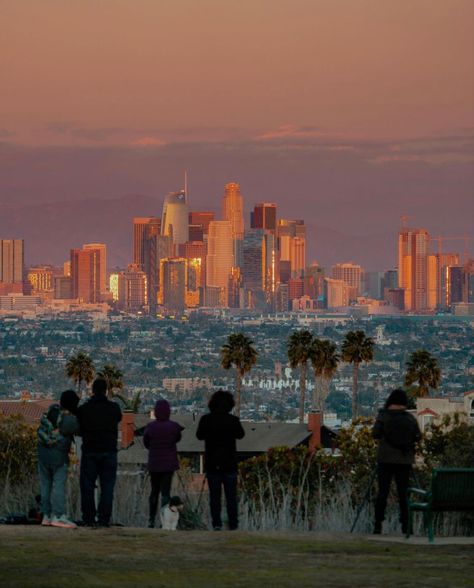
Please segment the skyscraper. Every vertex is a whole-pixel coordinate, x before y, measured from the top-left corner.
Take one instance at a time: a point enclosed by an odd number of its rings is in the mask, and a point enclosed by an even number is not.
[[[277,233],[280,256],[280,261],[284,262],[289,261],[291,270],[291,277],[297,278],[303,275],[306,264],[306,228],[303,220],[296,220],[280,219],[278,222]]]
[[[209,223],[215,220],[215,213],[208,211],[195,211],[193,212],[189,212],[188,218],[189,220],[189,225],[198,226],[202,227],[203,236],[206,241],[209,230]],[[189,239],[190,241],[195,240],[190,237]]]
[[[242,245],[244,234],[243,199],[240,192],[240,186],[236,183],[226,183],[223,201],[223,220],[230,221],[232,228],[232,234],[234,249],[234,265],[238,267],[242,267]]]
[[[232,231],[232,226],[230,221],[213,221],[209,223],[208,250],[206,268],[206,286],[213,287],[217,287],[223,289],[225,295],[223,299],[227,298],[228,281],[234,262]]]
[[[48,292],[53,290],[53,268],[50,266],[34,266],[29,268],[27,275],[27,279],[31,285],[32,292],[36,294],[37,293],[41,293]]]
[[[418,311],[427,309],[428,305],[428,258],[429,236],[428,232],[424,229],[416,229],[404,228],[399,231],[398,250],[398,269],[399,287],[404,289],[405,295],[405,309],[409,311]]]
[[[100,250],[96,249],[71,249],[71,290],[72,298],[77,298],[80,302],[89,303],[96,303],[100,301]]]
[[[182,312],[186,306],[187,270],[187,260],[183,258],[163,258],[160,263],[161,270],[160,275],[160,280],[162,287],[163,304],[167,310],[178,312]]]
[[[148,304],[151,313],[155,313],[158,302],[158,296],[160,288],[160,265],[161,259],[171,257],[175,254],[171,235],[160,235],[160,227],[158,222],[151,222],[145,227],[144,246],[144,269],[147,279]]]
[[[160,232],[161,226],[161,219],[156,217],[135,217],[133,220],[133,263],[144,269],[144,246],[146,229],[147,225],[152,224],[157,227],[158,232]]]
[[[99,250],[99,286],[101,294],[105,293],[107,290],[107,270],[106,261],[107,257],[106,252],[106,245],[102,243],[91,243],[83,245],[83,249],[94,249]]]
[[[351,263],[340,263],[332,266],[332,278],[338,280],[342,280],[350,286],[355,289],[356,294],[359,295],[361,294],[362,279],[363,271],[360,265],[355,264]]]
[[[124,274],[124,284],[125,294],[124,298],[125,308],[130,311],[137,311],[142,309],[147,303],[147,280],[145,272],[141,270],[140,265],[136,264],[129,264],[127,270]]]
[[[0,239],[0,294],[17,293],[23,293],[24,262],[24,241],[21,239]]]
[[[250,229],[245,232],[243,247],[243,264],[242,268],[243,278],[243,284],[246,290],[258,291],[262,291],[264,288],[265,273],[264,266],[264,237],[265,233],[263,229]]]
[[[275,203],[263,202],[265,203],[260,203],[254,206],[254,209],[251,213],[251,228],[259,229],[263,229],[271,231],[275,231],[277,226],[276,216],[277,218],[277,208]]]
[[[175,245],[183,244],[189,240],[189,232],[188,228],[189,222],[189,216],[188,205],[186,201],[186,195],[184,191],[178,192],[172,192],[167,194],[164,200],[161,228],[161,234],[164,236],[172,236],[174,246]]]

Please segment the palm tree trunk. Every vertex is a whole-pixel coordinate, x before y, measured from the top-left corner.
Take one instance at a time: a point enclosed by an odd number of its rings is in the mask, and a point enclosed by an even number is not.
[[[306,391],[306,380],[307,366],[306,362],[301,364],[300,375],[300,392],[299,415],[299,422],[304,424],[305,395]]]
[[[312,395],[312,410],[314,411],[318,410],[319,401],[320,395],[320,378],[315,375],[315,382]]]
[[[237,367],[236,369],[236,378],[235,387],[236,391],[235,406],[235,415],[240,418],[241,400],[241,384],[242,376],[239,369]]]
[[[353,382],[352,383],[352,421],[354,422],[358,416],[358,377],[359,363],[354,362],[353,366],[352,377]]]

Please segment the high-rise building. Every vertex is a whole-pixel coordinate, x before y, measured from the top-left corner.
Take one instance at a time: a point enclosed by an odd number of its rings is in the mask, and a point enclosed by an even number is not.
[[[303,220],[296,220],[280,219],[278,222],[277,233],[280,256],[280,261],[290,261],[291,275],[294,278],[302,277],[306,264],[306,228]]]
[[[243,263],[242,268],[243,280],[243,284],[246,290],[251,290],[255,291],[264,289],[265,281],[265,269],[264,262],[265,258],[264,251],[264,239],[265,233],[263,229],[250,229],[245,232],[243,247]]]
[[[162,292],[163,304],[168,311],[181,312],[185,309],[186,305],[187,273],[187,260],[183,258],[166,258],[161,260],[161,275],[160,279],[162,286]]]
[[[57,276],[53,278],[54,290],[54,299],[72,299],[72,281],[70,276]]]
[[[171,236],[175,245],[183,244],[189,240],[189,214],[188,205],[186,201],[186,194],[184,190],[177,192],[172,192],[167,194],[164,200],[161,227],[161,234],[164,236]]]
[[[148,303],[151,313],[155,313],[160,289],[160,261],[164,258],[172,257],[174,253],[173,241],[171,236],[164,236],[160,234],[160,228],[159,223],[153,221],[148,224],[145,229],[144,244],[144,262],[143,266],[147,279],[147,287]]]
[[[135,217],[133,220],[133,263],[144,269],[145,257],[145,245],[146,227],[151,224],[156,227],[159,234],[161,230],[161,219],[156,217]]]
[[[305,269],[304,280],[304,294],[315,300],[323,296],[324,294],[324,279],[325,275],[324,268],[315,262]]]
[[[404,289],[405,293],[405,309],[409,311],[420,311],[428,309],[428,261],[429,233],[424,229],[416,229],[404,228],[399,231],[398,250],[398,271],[399,287]]]
[[[474,302],[474,259],[468,259],[464,265],[463,272],[463,302],[468,303]]]
[[[206,263],[207,243],[202,241],[191,241],[179,246],[179,256],[185,258],[189,260],[194,259],[200,259],[200,274],[198,287],[205,287]]]
[[[24,240],[20,239],[0,239],[0,294],[19,293],[23,293],[24,265]]]
[[[240,191],[240,186],[236,183],[226,183],[223,201],[223,220],[230,221],[232,228],[232,235],[234,247],[234,265],[241,268],[243,260],[242,257],[243,254],[242,249],[244,233],[243,200]]]
[[[451,307],[451,291],[450,268],[460,266],[460,255],[457,253],[436,253],[428,256],[428,308],[433,310],[437,308],[445,309]],[[462,300],[455,300],[457,302]]]
[[[71,290],[72,298],[75,298],[84,303],[96,303],[100,301],[100,250],[96,249],[71,249]]]
[[[205,264],[205,259],[198,257],[194,258],[186,258],[187,266],[187,277],[186,298],[185,302],[187,307],[195,307],[199,306],[201,296],[201,292],[205,287],[205,281],[203,280],[203,276]]]
[[[125,273],[124,271],[124,298],[125,308],[130,311],[138,311],[147,305],[147,278],[145,272],[141,270],[141,266],[138,264],[129,264]],[[120,296],[120,282],[119,285],[119,300]]]
[[[83,245],[83,249],[95,249],[99,251],[99,286],[101,294],[104,294],[107,290],[107,263],[106,244],[100,243],[89,243]]]
[[[270,231],[275,231],[277,226],[277,208],[275,203],[264,202],[256,205],[251,213],[251,218],[250,227],[256,229],[264,229]]]
[[[326,292],[326,296],[327,308],[335,308],[348,306],[350,301],[351,288],[345,281],[332,278],[325,278]]]
[[[357,295],[361,295],[361,290],[363,271],[360,265],[355,264],[351,263],[340,263],[332,266],[332,277],[337,280],[342,280],[350,286],[355,289]]]
[[[224,292],[224,299],[227,300],[227,293],[228,281],[234,262],[232,231],[232,227],[230,221],[213,221],[209,223],[208,248],[206,267],[206,285],[210,287],[215,287],[222,288]]]
[[[31,286],[32,294],[49,292],[53,290],[53,268],[50,266],[33,266],[29,268],[27,275],[27,279]]]
[[[191,231],[191,226],[200,226],[203,233],[204,239],[206,241],[209,230],[209,223],[215,220],[215,213],[208,211],[197,211],[193,212],[189,212],[188,218]],[[190,233],[189,238],[190,241],[197,240],[202,240],[200,239],[193,239]]]

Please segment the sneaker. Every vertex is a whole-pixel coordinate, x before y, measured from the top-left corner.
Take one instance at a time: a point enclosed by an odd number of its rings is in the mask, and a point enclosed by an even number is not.
[[[62,517],[58,517],[54,516],[51,522],[51,526],[63,528],[76,528],[77,526],[74,522],[70,521],[65,515],[60,516]]]
[[[49,516],[44,515],[41,524],[43,526],[51,526],[52,524],[51,520]]]

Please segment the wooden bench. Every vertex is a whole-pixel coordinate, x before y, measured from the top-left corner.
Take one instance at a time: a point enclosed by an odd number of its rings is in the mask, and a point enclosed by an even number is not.
[[[433,518],[436,513],[454,511],[469,511],[474,512],[474,468],[437,468],[432,471],[431,485],[427,491],[417,488],[409,488],[407,497],[408,503],[408,519],[407,539],[413,532],[413,511],[423,512],[425,528],[428,534],[429,542],[434,542]],[[417,495],[416,499],[412,501],[412,495]]]

